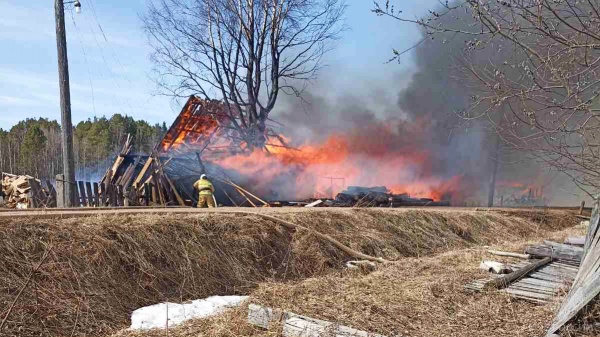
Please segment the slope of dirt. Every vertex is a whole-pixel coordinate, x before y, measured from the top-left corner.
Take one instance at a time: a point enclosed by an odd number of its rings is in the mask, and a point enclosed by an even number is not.
[[[263,283],[251,295],[250,302],[342,324],[367,331],[388,336],[442,337],[453,336],[459,337],[518,336],[522,337],[543,336],[551,321],[559,302],[541,305],[513,299],[500,292],[472,293],[464,291],[464,285],[474,279],[488,277],[488,273],[477,268],[482,259],[499,259],[488,254],[485,248],[469,248],[444,253],[431,257],[401,259],[396,263],[382,266],[370,274],[349,271],[287,283],[275,282]],[[203,336],[208,337],[247,336],[257,337],[278,335],[277,331],[265,331],[246,324],[247,314],[246,305],[211,318],[192,321],[169,331],[169,335],[175,337]],[[158,337],[166,335],[164,329],[140,332],[121,331],[111,337]],[[559,240],[568,235],[581,234],[577,231],[560,231],[540,238]],[[525,245],[527,241],[522,240],[503,246],[496,246],[497,249],[510,249]],[[507,263],[512,258],[505,258]]]
[[[320,276],[315,282],[337,282],[331,271],[340,269],[348,258],[344,253],[306,231],[291,232],[259,217],[237,214],[199,214],[195,215],[170,215],[107,216],[57,220],[16,219],[0,223],[0,317],[9,316],[0,334],[26,336],[99,336],[109,334],[128,325],[130,312],[139,307],[167,300],[180,302],[220,294],[248,294],[261,283],[283,282],[295,285],[298,280]],[[273,211],[277,216],[330,235],[345,244],[364,253],[393,260],[403,257],[428,255],[459,248],[539,237],[559,229],[577,224],[576,218],[557,212],[501,214],[497,212],[455,211],[406,211],[355,209],[316,211],[298,211],[291,209]],[[37,273],[30,277],[32,271],[46,252],[47,257]],[[402,264],[419,264],[418,260],[403,260]]]

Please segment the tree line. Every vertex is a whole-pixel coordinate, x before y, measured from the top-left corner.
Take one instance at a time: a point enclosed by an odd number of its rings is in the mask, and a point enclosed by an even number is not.
[[[160,141],[167,130],[166,123],[152,125],[142,120],[136,120],[129,116],[116,114],[109,118],[104,117],[90,119],[78,123],[73,129],[75,163],[77,179],[94,181],[101,177],[121,149],[129,133],[133,139],[134,153],[149,153],[156,144]],[[63,171],[62,164],[61,127],[57,121],[43,118],[37,119],[27,119],[18,123],[9,130],[0,129],[0,171],[15,174],[25,174],[44,179],[52,179]]]

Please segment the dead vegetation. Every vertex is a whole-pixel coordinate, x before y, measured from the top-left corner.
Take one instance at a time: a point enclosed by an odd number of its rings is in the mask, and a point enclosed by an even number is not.
[[[504,294],[491,292],[480,294],[472,294],[464,291],[463,285],[472,279],[480,277],[486,273],[477,269],[477,265],[485,254],[485,250],[465,249],[446,253],[432,257],[403,259],[398,263],[387,265],[368,275],[355,272],[343,272],[296,282],[280,283],[263,283],[252,295],[249,301],[320,319],[328,320],[363,330],[388,336],[458,337],[511,336],[531,337],[543,335],[556,308],[556,304],[541,306],[522,301],[513,300]],[[243,307],[209,319],[193,321],[169,331],[169,335],[177,337],[200,336],[212,337],[277,335],[276,331],[262,331],[245,323],[247,313]],[[136,332],[122,331],[112,337],[155,337],[164,336],[164,329],[147,332]]]
[[[128,326],[130,312],[139,307],[167,300],[180,302],[220,294],[248,294],[258,287],[254,297],[266,304],[279,305],[301,314],[308,314],[319,307],[294,307],[286,302],[309,303],[311,296],[333,302],[337,296],[350,296],[336,305],[340,314],[348,311],[338,320],[352,326],[356,324],[352,312],[354,306],[364,305],[357,313],[368,309],[385,317],[397,309],[389,298],[400,299],[410,307],[419,298],[425,302],[440,295],[449,310],[457,310],[450,303],[458,296],[456,306],[468,300],[455,293],[459,283],[471,274],[453,270],[479,265],[469,250],[436,258],[407,259],[369,275],[333,271],[341,269],[348,256],[327,242],[306,231],[291,232],[259,217],[229,214],[180,216],[111,216],[58,220],[15,220],[0,224],[0,263],[4,272],[0,276],[0,319],[9,314],[1,333],[22,336],[103,336]],[[535,223],[522,216],[508,216],[491,212],[355,210],[277,211],[277,216],[329,235],[358,251],[392,260],[410,256],[416,257],[483,244],[496,245],[509,240],[524,240],[547,236],[556,223]],[[16,296],[39,261],[47,251],[48,257],[18,298]],[[215,326],[215,335],[231,333],[249,327]],[[378,330],[365,321],[360,327],[380,333],[393,328],[383,324]],[[452,278],[448,284],[437,281],[438,272]],[[415,278],[413,286],[399,282],[407,275]],[[562,229],[577,224],[573,217]],[[417,290],[419,281],[429,290]],[[370,300],[384,301],[380,309],[376,304]],[[373,297],[377,291],[388,299]],[[318,317],[328,319],[327,311]],[[382,285],[370,290],[369,285]],[[405,321],[394,321],[395,326]],[[429,281],[418,277],[431,277]]]
[[[561,330],[561,335],[567,337],[594,337],[600,335],[600,300],[597,299],[581,311],[571,324],[569,324],[562,329]]]

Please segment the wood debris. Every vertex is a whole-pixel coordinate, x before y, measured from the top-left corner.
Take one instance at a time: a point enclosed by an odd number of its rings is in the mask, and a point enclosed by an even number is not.
[[[248,322],[265,329],[282,326],[281,335],[285,337],[305,337],[334,336],[357,337],[384,337],[386,336],[370,333],[327,321],[316,319],[266,307],[254,304],[249,304],[248,311]]]
[[[39,208],[52,207],[56,207],[56,191],[49,181],[44,182],[47,186],[43,187],[41,181],[27,175],[15,175],[7,173],[1,173],[0,196],[3,197],[5,207],[15,209]]]

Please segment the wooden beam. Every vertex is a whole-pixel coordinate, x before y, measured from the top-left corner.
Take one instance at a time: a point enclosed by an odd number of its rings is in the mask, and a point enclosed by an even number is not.
[[[582,259],[583,252],[579,252],[571,249],[566,249],[559,247],[553,246],[537,245],[535,246],[528,246],[525,251],[526,253],[536,257],[550,257],[561,260],[569,261],[576,264],[580,263]]]
[[[251,201],[251,199],[245,194],[244,193],[242,190],[236,188],[236,189],[240,195],[242,195],[253,207],[257,207],[255,203]]]
[[[568,245],[579,246],[583,247],[584,245],[585,247],[585,238],[584,236],[582,237],[569,237],[566,239],[565,239],[564,243]]]
[[[488,253],[499,256],[512,257],[523,259],[529,259],[531,255],[527,254],[522,254],[510,252],[497,251],[493,250],[488,250]]]
[[[522,277],[551,262],[553,260],[549,257],[533,262],[526,266],[511,273],[498,278],[493,279],[485,283],[485,287],[491,287],[501,289],[506,287],[516,280]]]
[[[149,157],[144,165],[142,169],[135,180],[134,179],[133,186],[136,187],[137,187],[145,175],[148,169],[152,163],[153,159],[153,157]]]

